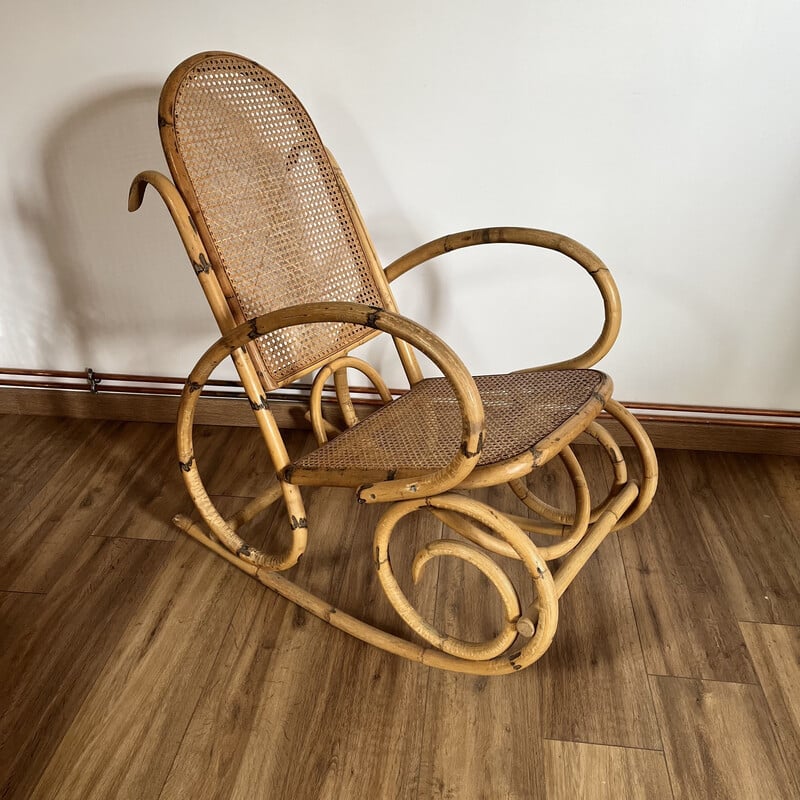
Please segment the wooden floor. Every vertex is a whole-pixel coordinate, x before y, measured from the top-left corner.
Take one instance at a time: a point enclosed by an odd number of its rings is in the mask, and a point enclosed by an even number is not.
[[[523,798],[745,798],[800,798],[800,460],[788,458],[662,451],[662,484],[651,512],[624,535],[610,537],[561,601],[557,640],[541,661],[520,674],[492,680],[442,673],[372,650],[275,596],[169,526],[170,517],[189,506],[174,462],[172,432],[168,426],[0,416],[0,713],[0,798],[244,799]],[[380,509],[357,505],[347,490],[316,490],[307,494],[311,547],[292,577],[346,610],[368,609],[367,616],[402,633],[403,627],[383,601],[370,564],[371,535]],[[273,477],[254,429],[205,428],[200,431],[197,456],[207,484],[224,512],[231,512]],[[448,630],[474,636],[492,632],[499,607],[481,574],[443,558],[415,589],[416,606]],[[395,567],[400,572],[416,544],[443,535],[439,523],[419,515],[397,534]],[[284,519],[269,512],[250,538],[256,543],[283,535]],[[579,451],[594,484],[608,481],[597,447]],[[556,468],[539,476],[540,492],[562,496],[562,477]],[[521,513],[511,492],[493,489],[491,500]],[[290,443],[299,451],[308,441],[299,432]]]

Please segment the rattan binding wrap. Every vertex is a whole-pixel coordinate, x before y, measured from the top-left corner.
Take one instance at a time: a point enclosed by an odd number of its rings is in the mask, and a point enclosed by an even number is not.
[[[255,63],[234,55],[214,54],[187,62],[187,68],[165,87],[161,102],[162,134],[174,179],[201,224],[197,225],[238,323],[294,304],[333,300],[385,307],[391,296],[382,274],[370,262],[347,207],[327,153],[312,122],[296,97],[279,79]],[[266,390],[284,385],[329,359],[347,351],[376,334],[367,328],[342,322],[292,327],[269,334],[250,347]]]
[[[449,382],[443,378],[433,378],[417,383],[410,392],[382,408],[328,443],[297,460],[293,466],[301,469],[326,470],[429,470],[444,467],[458,447],[461,436],[461,415],[456,397]],[[491,465],[512,458],[531,448],[566,422],[607,385],[610,392],[607,376],[595,370],[561,370],[474,377],[485,411],[485,437],[478,465]]]

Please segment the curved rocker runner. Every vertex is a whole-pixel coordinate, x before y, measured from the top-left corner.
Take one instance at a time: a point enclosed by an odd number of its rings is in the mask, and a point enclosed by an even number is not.
[[[152,185],[166,203],[223,336],[198,361],[183,389],[177,427],[179,468],[207,530],[180,514],[173,522],[190,536],[260,582],[339,629],[387,651],[441,669],[487,675],[516,672],[542,657],[556,633],[559,598],[609,532],[629,526],[647,510],[657,486],[657,465],[652,445],[636,419],[612,397],[612,379],[591,367],[611,349],[620,328],[621,312],[617,289],[608,269],[591,251],[567,237],[541,230],[505,227],[465,231],[430,241],[382,269],[346,181],[299,101],[279,79],[255,63],[234,54],[211,52],[193,56],[174,69],[163,88],[159,106],[159,128],[172,179],[148,170],[133,178],[128,209],[140,207],[147,185]],[[557,250],[582,267],[597,285],[606,316],[599,338],[585,353],[567,361],[502,375],[472,376],[454,351],[431,331],[398,314],[390,283],[430,259],[461,248],[494,243],[511,243]],[[376,574],[387,599],[410,629],[409,639],[390,634],[334,607],[280,574],[294,566],[308,545],[309,526],[301,486],[351,487],[360,503],[387,503],[371,543]],[[198,399],[213,370],[228,357],[233,360],[279,479],[227,520],[219,513],[205,489],[193,448],[193,422]],[[395,577],[390,554],[391,537],[399,521],[414,513],[433,514],[460,538],[430,541],[412,560],[412,578],[416,582],[431,560],[458,557],[482,573],[500,597],[504,613],[495,637],[485,642],[468,641],[434,627],[414,608]],[[269,406],[268,393],[314,372],[308,414],[319,448],[292,461]],[[350,352],[381,333],[391,336],[409,383],[409,391],[394,400],[378,370]],[[569,444],[584,433],[594,438],[609,458],[615,478],[606,497],[593,503],[579,462]],[[281,552],[262,552],[239,535],[246,524],[281,500],[292,539]],[[574,509],[559,509],[534,495],[525,477],[556,457],[563,463],[575,493]],[[384,405],[362,421],[356,414],[347,381],[347,369],[358,369],[373,385]],[[506,514],[466,495],[469,490],[504,484],[536,517]],[[604,411],[619,422],[638,450],[640,478],[631,480],[620,447],[596,418]],[[536,598],[524,608],[502,560],[521,561]],[[332,378],[344,430],[323,416],[323,387]],[[424,378],[415,353],[422,352],[441,371],[441,378]],[[549,536],[549,545],[535,544],[530,534]]]

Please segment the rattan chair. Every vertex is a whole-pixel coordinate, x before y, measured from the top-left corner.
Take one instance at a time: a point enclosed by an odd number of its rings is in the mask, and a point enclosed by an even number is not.
[[[161,93],[158,123],[173,182],[152,170],[135,176],[128,209],[137,210],[149,183],[159,192],[170,212],[222,334],[191,371],[182,395],[177,426],[179,466],[193,501],[211,534],[181,514],[173,520],[178,527],[243,571],[339,629],[390,652],[437,668],[486,675],[517,671],[536,661],[550,645],[557,625],[558,599],[607,535],[636,521],[651,503],[658,477],[653,447],[635,418],[611,397],[612,381],[591,368],[612,346],[620,325],[620,301],[610,272],[594,254],[570,238],[544,231],[520,228],[489,228],[452,234],[423,245],[382,269],[346,181],[299,101],[281,81],[256,63],[231,53],[209,52],[190,57],[171,73]],[[453,350],[425,327],[398,314],[389,284],[419,264],[455,249],[499,242],[524,244],[560,251],[585,269],[599,288],[605,308],[605,323],[597,342],[583,354],[566,362],[499,375],[472,377]],[[406,639],[379,629],[336,608],[279,574],[295,565],[306,548],[308,525],[300,486],[352,487],[359,503],[387,503],[371,542],[376,570],[388,600],[416,635]],[[498,591],[506,609],[499,632],[491,641],[476,643],[442,633],[422,618],[400,588],[389,559],[389,541],[397,522],[413,512],[433,513],[460,537],[433,541],[418,553],[412,569],[417,573],[428,559],[444,555],[462,559],[482,571]],[[219,513],[205,490],[193,451],[192,431],[198,396],[215,367],[228,357],[233,359],[279,479],[228,520]],[[269,393],[315,371],[308,413],[319,447],[292,461],[269,406]],[[391,335],[411,388],[394,400],[375,368],[349,352],[382,332]],[[582,469],[569,445],[583,432],[596,439],[611,459],[615,478],[608,496],[592,506]],[[281,552],[262,552],[240,538],[241,527],[280,499],[285,504],[292,542]],[[525,476],[557,456],[562,461],[575,489],[574,511],[555,508],[531,493]],[[466,495],[466,490],[505,484],[538,518],[505,514]],[[385,404],[359,422],[345,377],[349,367],[361,371],[373,384]],[[596,419],[603,410],[621,424],[638,448],[641,480],[629,480],[621,450]],[[501,564],[503,558],[521,560],[535,588],[535,600],[525,608]],[[323,385],[332,378],[345,426],[343,433],[323,416]],[[424,379],[415,352],[422,352],[441,370],[441,377]],[[550,535],[546,546],[535,546],[530,533]]]

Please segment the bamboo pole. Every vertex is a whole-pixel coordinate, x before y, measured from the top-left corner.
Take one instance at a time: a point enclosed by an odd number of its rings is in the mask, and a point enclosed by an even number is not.
[[[229,526],[235,531],[246,524],[274,504],[277,500],[281,498],[282,490],[281,484],[277,481],[271,485],[262,493],[253,499],[226,521]]]
[[[560,598],[582,568],[612,530],[624,512],[635,500],[638,495],[639,486],[631,480],[622,490],[598,519],[589,529],[586,535],[564,560],[554,575],[554,583],[557,597]],[[540,612],[537,598],[517,622],[517,631],[525,637],[535,634]]]
[[[614,476],[613,482],[605,498],[593,507],[590,516],[590,522],[596,521],[627,481],[627,469],[625,459],[619,446],[608,431],[596,422],[592,422],[584,432],[596,439],[606,452],[612,465]],[[523,479],[515,479],[508,482],[509,486],[521,502],[537,514],[554,523],[562,525],[573,525],[575,517],[575,513],[554,507],[537,497],[529,488]]]
[[[621,303],[616,285],[607,267],[592,251],[574,240],[560,234],[542,230],[516,227],[500,227],[469,230],[444,236],[420,246],[397,259],[386,267],[384,271],[390,283],[413,268],[431,259],[460,248],[493,243],[515,243],[545,248],[561,252],[584,268],[591,276],[600,292],[604,307],[604,323],[600,334],[594,344],[582,354],[571,359],[544,366],[524,369],[519,371],[554,369],[583,368],[592,366],[608,353],[617,338],[621,323]]]
[[[606,411],[619,422],[631,437],[637,450],[640,461],[642,477],[638,496],[635,503],[627,509],[612,530],[619,530],[630,525],[642,516],[650,505],[655,494],[658,482],[658,465],[656,455],[651,441],[639,422],[624,406],[612,399],[606,405]]]
[[[293,565],[305,550],[307,539],[306,515],[299,488],[286,482],[280,484],[292,532],[292,542],[282,554],[268,555],[247,544],[225,520],[210,499],[200,477],[193,450],[191,424],[185,425],[187,392],[192,398],[192,421],[195,405],[204,385],[195,384],[190,380],[183,389],[178,414],[178,460],[187,489],[204,520],[214,533],[229,549],[254,564],[275,569],[285,569]],[[151,185],[158,191],[168,208],[219,328],[224,335],[236,329],[235,319],[216,272],[211,267],[209,257],[184,199],[169,179],[156,171],[144,171],[133,179],[129,193],[128,211],[136,211],[141,205],[147,185]],[[263,381],[244,346],[252,343],[247,340],[229,352],[252,408],[274,466],[279,476],[289,464],[289,457],[276,422],[267,405]]]
[[[347,355],[335,359],[327,364],[317,373],[312,384],[309,405],[309,416],[318,444],[322,444],[327,441],[332,428],[338,434],[338,430],[324,419],[322,412],[322,394],[329,376],[334,375],[336,397],[348,428],[353,427],[359,420],[354,407],[347,381],[346,371],[348,367],[358,370],[369,379],[384,404],[392,402],[392,396],[380,374],[372,365],[362,359]]]
[[[343,173],[331,151],[326,147],[326,153],[332,165],[337,182],[357,231],[363,243],[367,258],[376,280],[383,288],[387,298],[386,309],[396,313],[398,310],[394,295],[379,262],[375,248],[358,206]],[[397,337],[392,338],[402,365],[411,386],[417,383],[423,379],[422,372],[412,346],[407,342]]]

